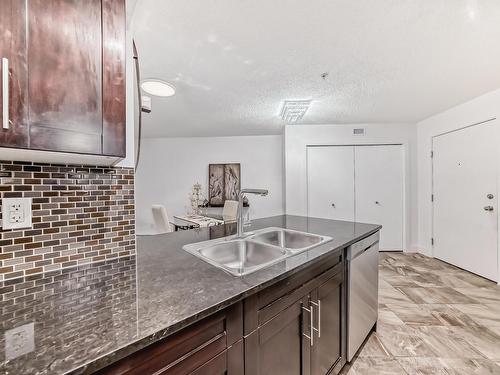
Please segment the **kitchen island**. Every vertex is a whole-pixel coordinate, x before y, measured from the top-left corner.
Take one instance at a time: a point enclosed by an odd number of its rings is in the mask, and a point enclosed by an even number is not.
[[[339,360],[335,359],[337,368],[344,360],[345,318],[345,251],[348,246],[379,231],[381,226],[285,215],[253,221],[247,231],[271,227],[279,227],[333,237],[330,241],[246,276],[235,277],[182,250],[183,245],[227,236],[236,232],[234,224],[153,236],[138,236],[136,257],[115,259],[0,283],[2,313],[0,323],[2,333],[20,327],[33,325],[33,345],[25,345],[26,353],[14,358],[5,357],[5,353],[0,354],[0,372],[11,374],[89,374],[99,371],[104,374],[121,373],[151,373],[164,369],[165,373],[217,373],[218,369],[226,367],[224,372],[253,374],[264,373],[275,365],[263,345],[265,337],[276,349],[274,332],[287,332],[289,341],[295,333],[301,337],[299,358],[290,366],[305,366],[303,358],[310,358],[310,366],[314,365],[314,350],[321,342],[318,336],[317,308],[312,304],[330,283],[333,293],[326,298],[338,298]],[[147,369],[143,363],[161,367]],[[290,350],[298,348],[290,341]],[[211,371],[198,370],[202,365]],[[5,346],[3,333],[0,345]],[[278,327],[287,322],[291,325]]]

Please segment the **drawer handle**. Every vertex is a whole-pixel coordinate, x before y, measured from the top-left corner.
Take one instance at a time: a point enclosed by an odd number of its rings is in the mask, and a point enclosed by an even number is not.
[[[3,104],[2,111],[2,117],[3,129],[9,129],[9,60],[6,58],[2,58],[2,106]]]

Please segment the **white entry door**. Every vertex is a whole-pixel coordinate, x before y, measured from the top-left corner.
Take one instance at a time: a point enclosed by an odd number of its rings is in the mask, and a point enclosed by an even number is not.
[[[498,273],[497,228],[497,145],[497,133],[496,120],[488,122],[434,137],[433,142],[433,184],[434,202],[433,206],[434,216],[434,256],[445,261],[497,282]]]
[[[402,145],[376,145],[372,146],[355,146],[355,181],[356,191],[355,195],[356,209],[356,221],[360,222],[382,224],[382,229],[380,235],[380,249],[387,251],[403,250],[404,184],[404,168],[403,149]]]
[[[320,147],[312,146],[307,148],[308,206],[308,216],[340,220],[354,221],[354,146],[330,146]]]

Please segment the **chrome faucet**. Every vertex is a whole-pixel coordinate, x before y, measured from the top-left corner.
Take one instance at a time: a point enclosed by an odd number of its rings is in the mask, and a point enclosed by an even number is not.
[[[239,193],[238,198],[237,221],[237,237],[240,238],[244,237],[244,233],[243,226],[244,222],[243,215],[243,199],[245,194],[254,194],[262,196],[267,196],[268,194],[268,190],[266,189],[242,189]]]

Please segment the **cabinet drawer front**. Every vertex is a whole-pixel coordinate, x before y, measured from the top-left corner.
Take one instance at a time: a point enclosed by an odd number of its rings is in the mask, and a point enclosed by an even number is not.
[[[241,302],[229,308],[190,326],[138,352],[99,372],[99,374],[114,375],[176,374],[188,374],[224,350],[234,342],[242,337],[242,331]]]
[[[336,278],[339,282],[343,279],[342,263],[337,263],[335,266],[327,270],[320,275],[311,280],[307,281],[306,283],[282,296],[258,311],[258,319],[259,325],[263,324],[275,316],[284,309],[318,286],[321,282],[337,274]]]
[[[227,368],[227,355],[228,357],[227,351],[224,351],[191,373],[190,375],[222,375],[226,374]]]
[[[264,307],[280,298],[285,294],[294,289],[295,289],[313,278],[341,262],[341,256],[337,254],[317,262],[317,264],[311,265],[304,270],[284,280],[279,282],[259,293],[258,294],[259,303],[258,304],[259,309]]]
[[[169,365],[155,374],[170,375],[186,375],[191,373],[197,369],[202,365],[205,364],[222,352],[224,362],[222,367],[226,367],[227,359],[227,353],[223,352],[226,349],[225,338],[221,336],[200,349],[177,362],[173,366]],[[219,362],[212,365],[220,368],[221,363]],[[140,371],[138,375],[148,374],[148,372]]]
[[[244,364],[243,341],[241,340],[200,367],[194,371],[189,375],[244,375]]]
[[[286,309],[278,315],[259,328],[259,345],[265,345],[268,340],[276,335],[280,331],[285,327],[294,322],[301,313],[301,304],[296,302],[291,306]]]

